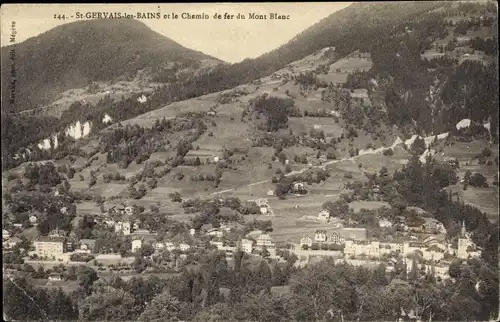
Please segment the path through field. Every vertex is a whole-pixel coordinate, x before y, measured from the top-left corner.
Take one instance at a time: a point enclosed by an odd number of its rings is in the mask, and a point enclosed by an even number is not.
[[[292,171],[285,175],[286,177],[295,175],[300,174],[304,172],[309,169],[318,168],[324,169],[329,165],[346,161],[353,161],[357,158],[365,155],[383,153],[383,151],[389,148],[393,149],[397,146],[404,143],[409,147],[414,142],[417,137],[418,136],[414,135],[409,140],[403,141],[398,137],[392,145],[388,147],[381,147],[374,150],[370,149],[366,150],[360,150],[357,156],[335,160],[328,161],[318,167],[310,167],[304,168],[300,170]],[[265,180],[241,186],[241,187],[229,189],[224,190],[215,192],[211,194],[212,196],[234,191],[239,188],[249,187],[271,182],[269,178],[268,180]],[[428,148],[435,138],[439,139],[443,139],[447,137],[448,133],[444,133],[423,138]],[[428,149],[421,155],[426,157],[427,153]]]

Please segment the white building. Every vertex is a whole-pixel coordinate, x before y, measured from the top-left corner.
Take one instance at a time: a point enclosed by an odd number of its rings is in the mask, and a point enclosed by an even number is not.
[[[323,243],[327,241],[327,234],[326,230],[317,230],[315,233],[314,237],[314,241],[318,243]]]
[[[345,239],[338,233],[337,232],[333,232],[331,236],[329,241],[332,243],[339,244],[340,244],[344,243]]]
[[[115,228],[115,232],[120,232],[124,234],[122,235],[130,235],[131,231],[131,226],[130,222],[123,222],[119,221],[121,222],[116,222],[114,226]]]
[[[246,253],[251,254],[253,250],[253,241],[248,239],[242,239],[241,242],[241,249]]]
[[[194,228],[191,228],[190,231],[190,235],[193,236],[195,235],[196,231]]]
[[[9,239],[10,237],[10,232],[4,229],[3,232],[3,236],[2,234],[3,239]]]
[[[75,252],[80,253],[88,253],[88,254],[92,253],[93,250],[95,245],[95,240],[91,239],[82,239],[79,241],[79,245],[75,251]]]
[[[344,254],[347,256],[352,256],[357,257],[355,256],[365,255],[371,257],[380,257],[380,243],[377,241],[373,241],[351,240],[346,240],[345,243]]]
[[[130,216],[134,214],[134,208],[131,206],[127,206],[126,208],[125,206],[124,213],[129,216]]]
[[[293,184],[293,190],[296,191],[300,191],[305,189],[305,184],[301,182],[297,182]]]
[[[134,252],[140,249],[141,249],[142,245],[142,240],[140,239],[135,239],[133,240],[132,241],[132,252]]]
[[[162,242],[156,242],[154,243],[153,244],[153,248],[156,250],[160,250],[164,248],[165,248],[165,244]]]
[[[179,245],[179,249],[184,252],[190,249],[191,248],[190,245],[182,243]]]
[[[169,251],[171,251],[177,248],[174,244],[175,243],[170,242],[166,242],[165,244],[165,248]]]
[[[266,206],[260,206],[260,212],[262,215],[266,215],[268,212],[268,207]]]
[[[346,238],[344,239],[362,240],[366,240],[366,228],[343,228],[341,231],[342,237]]]
[[[481,251],[477,249],[476,245],[473,242],[469,233],[466,232],[465,226],[465,222],[463,222],[462,225],[461,235],[458,240],[458,246],[457,257],[464,259],[466,259],[470,257],[478,257],[481,255]]]
[[[306,236],[303,236],[300,240],[300,245],[302,248],[305,244],[306,245],[309,247],[311,247],[313,243],[313,241],[310,237]]]
[[[388,221],[390,220],[384,219],[379,219],[379,227],[384,228],[391,228],[392,226],[392,222]]]
[[[271,237],[267,234],[262,234],[257,238],[256,245],[260,248],[265,247],[269,248],[274,247],[274,244]]]
[[[62,279],[61,274],[57,273],[53,273],[49,275],[48,280],[51,281],[61,281]]]
[[[267,207],[269,206],[268,199],[266,198],[259,198],[261,199],[256,199],[255,202],[259,207],[263,207],[263,206]]]

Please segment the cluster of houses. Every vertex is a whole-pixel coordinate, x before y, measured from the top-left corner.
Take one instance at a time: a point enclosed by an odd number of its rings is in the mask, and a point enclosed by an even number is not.
[[[440,240],[434,235],[429,236],[421,241],[405,240],[386,242],[381,242],[377,240],[366,240],[366,228],[343,228],[332,232],[329,236],[326,230],[317,230],[312,238],[308,236],[303,236],[300,241],[300,245],[301,249],[307,249],[312,248],[314,244],[318,245],[331,244],[344,245],[343,251],[346,256],[352,258],[362,256],[379,258],[386,254],[399,253],[407,257],[412,254],[417,254],[426,260],[439,261],[444,258],[446,254],[464,259],[471,257],[478,257],[482,253],[475,246],[471,239],[470,234],[466,233],[464,223],[461,234],[458,241],[458,249],[453,249],[450,243]]]
[[[225,251],[226,253],[231,254],[238,250],[240,250],[248,254],[252,254],[256,252],[261,253],[266,250],[268,251],[271,258],[276,257],[276,246],[269,234],[259,231],[255,231],[250,233],[244,238],[240,240],[234,245],[228,245],[220,238],[213,239],[210,243],[216,247],[219,250]]]
[[[64,233],[56,231],[51,232],[48,236],[41,236],[34,240],[35,251],[30,254],[35,254],[41,258],[49,258],[65,262],[68,262],[72,254],[90,254],[94,253],[95,239],[81,239],[76,243],[69,238],[65,237]],[[156,250],[161,250],[165,249],[170,251],[177,249],[183,252],[188,251],[191,247],[190,245],[183,243],[176,243],[160,241],[156,241],[156,234],[152,233],[147,230],[142,229],[138,229],[129,234],[132,238],[130,251],[135,252],[141,249],[144,244],[149,244]],[[195,234],[194,229],[192,229],[190,234]]]
[[[22,240],[17,237],[13,236],[14,237],[11,237],[10,232],[4,229],[3,232],[2,237],[3,245],[3,249],[4,249],[8,250],[13,248],[18,245],[21,241]]]

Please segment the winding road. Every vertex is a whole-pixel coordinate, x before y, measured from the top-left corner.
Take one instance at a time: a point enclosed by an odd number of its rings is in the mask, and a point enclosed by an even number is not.
[[[405,141],[402,140],[398,137],[392,145],[387,147],[381,147],[376,149],[360,150],[358,156],[351,157],[335,160],[328,161],[324,163],[320,166],[311,166],[304,168],[300,170],[292,171],[284,175],[287,177],[295,175],[300,174],[310,169],[318,168],[323,169],[332,164],[338,163],[346,161],[352,161],[356,160],[359,156],[378,154],[389,148],[394,149],[395,147],[404,143],[410,147],[418,136],[414,134],[411,138]],[[256,186],[262,184],[272,182],[268,179],[257,182],[241,186],[237,188],[227,189],[211,193],[210,195],[212,196],[234,191],[240,188]],[[447,137],[448,133],[441,133],[443,134],[433,135],[424,138],[425,143],[428,148],[433,141],[436,136],[438,140],[443,139]],[[421,155],[426,157],[427,153],[428,150]]]

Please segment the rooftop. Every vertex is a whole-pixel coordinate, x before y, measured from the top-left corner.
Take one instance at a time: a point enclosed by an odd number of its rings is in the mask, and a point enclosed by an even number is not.
[[[63,237],[54,237],[44,236],[40,236],[34,241],[41,242],[61,242],[61,243],[65,241],[65,238]]]

